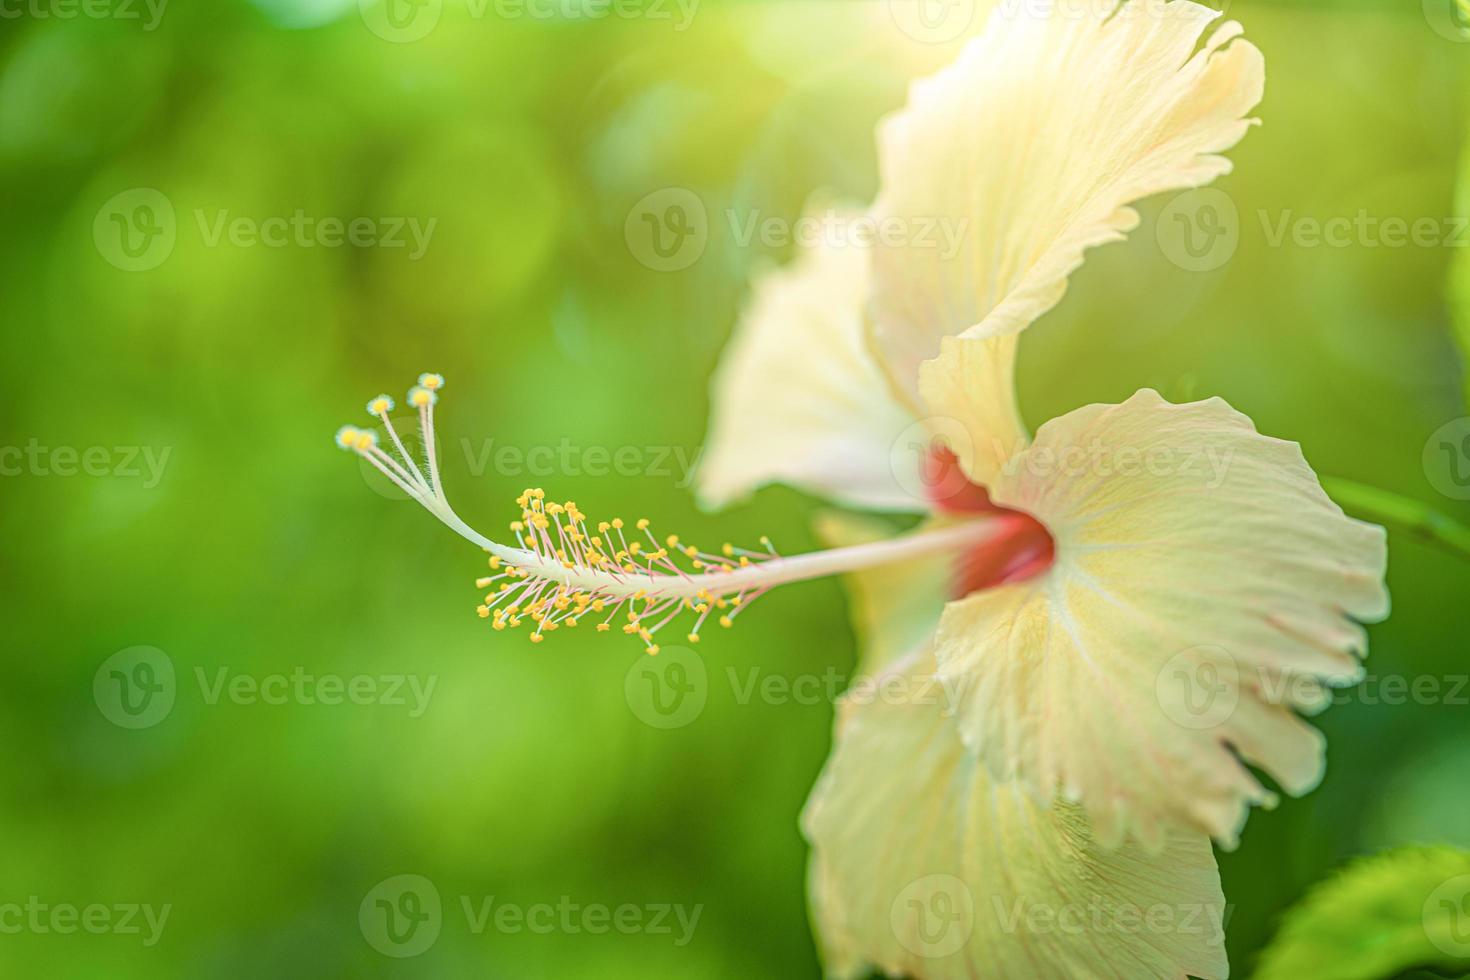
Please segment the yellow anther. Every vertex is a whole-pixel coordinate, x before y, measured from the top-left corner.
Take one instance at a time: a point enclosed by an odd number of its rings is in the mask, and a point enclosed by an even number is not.
[[[376,447],[378,443],[377,433],[371,430],[362,430],[357,433],[355,448],[360,451],[365,452]]]
[[[491,611],[486,605],[481,605],[477,608],[477,612],[480,618],[488,618]]]
[[[523,532],[525,528],[525,524],[520,521],[515,521],[510,524],[510,530],[515,533],[519,533]]]
[[[719,620],[720,627],[729,628],[733,626],[733,620],[728,616],[722,616]]]
[[[671,548],[678,546],[680,540],[678,535],[669,535],[666,539],[666,545]]]
[[[437,401],[437,397],[433,390],[423,387],[414,387],[408,394],[409,401],[413,406],[421,408],[427,407],[433,405]]]
[[[624,527],[624,523],[621,518],[616,518],[611,522],[611,526],[615,529],[620,529]]]
[[[660,647],[656,644],[649,644],[646,649],[646,653],[651,656],[656,656],[660,651]]]
[[[694,558],[699,554],[697,547],[691,545],[689,546],[685,546],[682,550],[687,557]]]
[[[475,583],[476,589],[482,589],[487,588],[492,583],[493,579],[489,577],[477,578]]]
[[[533,643],[539,643],[543,641],[543,634],[539,632],[530,634],[530,641]]]
[[[445,381],[442,375],[435,373],[424,373],[419,376],[419,385],[431,391],[437,391],[444,387]]]
[[[340,448],[348,450],[355,448],[360,431],[356,426],[347,425],[339,428],[335,436],[335,441]]]
[[[393,399],[385,394],[377,396],[368,402],[367,407],[368,413],[377,416],[385,415],[393,410],[395,406]]]
[[[729,543],[725,543],[722,547],[722,551],[725,556],[730,557],[734,555],[734,546]]]
[[[498,556],[492,556],[489,560],[489,567],[493,569],[499,569],[502,565],[502,559]]]
[[[600,623],[602,624],[597,624],[596,629],[597,632],[605,632],[610,631],[611,627],[610,624],[604,623]]]
[[[611,523],[605,521],[598,524],[598,530],[599,534],[604,534],[612,527]]]
[[[692,644],[696,644],[700,642],[700,636],[696,633],[690,633],[687,637],[688,642]]]
[[[637,530],[647,530],[651,522],[646,518],[641,518],[636,523]]]

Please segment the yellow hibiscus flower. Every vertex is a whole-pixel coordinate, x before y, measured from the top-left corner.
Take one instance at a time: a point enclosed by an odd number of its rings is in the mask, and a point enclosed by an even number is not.
[[[1348,518],[1329,500],[1296,445],[1264,436],[1220,399],[1176,406],[1145,390],[1119,405],[1083,407],[1026,434],[1012,377],[1019,332],[1056,303],[1087,248],[1119,239],[1138,223],[1131,201],[1208,182],[1231,166],[1220,154],[1244,137],[1263,89],[1263,59],[1232,22],[1205,33],[1218,13],[1187,0],[1133,0],[1071,7],[1008,2],[953,66],[914,86],[908,106],[879,129],[882,190],[866,215],[826,214],[828,238],[761,280],[715,380],[711,435],[699,487],[705,502],[721,506],[768,482],[786,482],[861,509],[928,513],[920,531],[895,538],[851,515],[826,520],[832,550],[785,558],[772,547],[701,549],[638,522],[589,521],[574,502],[551,503],[538,488],[523,493],[512,546],[473,531],[446,501],[433,456],[433,410],[444,378],[426,374],[412,392],[426,455],[417,462],[392,427],[386,395],[367,406],[389,432],[391,454],[373,431],[347,426],[337,436],[453,530],[491,554],[479,613],[500,630],[526,624],[533,640],[582,623],[637,635],[653,654],[661,631],[686,621],[690,643],[710,621],[726,626],[770,588],[823,575],[850,575],[869,676],[844,698],[833,753],[802,819],[812,847],[811,896],[830,971],[845,976],[869,966],[920,977],[1226,976],[1220,886],[1209,838],[1233,847],[1250,806],[1272,798],[1246,766],[1258,766],[1292,794],[1310,790],[1323,772],[1322,738],[1297,715],[1326,706],[1328,687],[1359,676],[1364,623],[1386,615],[1383,531]],[[921,246],[901,233],[941,217],[961,221],[956,252]],[[854,222],[876,231],[869,248],[854,244]]]

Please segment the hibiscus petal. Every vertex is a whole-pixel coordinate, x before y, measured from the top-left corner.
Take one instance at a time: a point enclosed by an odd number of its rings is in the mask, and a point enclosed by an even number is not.
[[[881,192],[872,209],[875,225],[889,230],[874,254],[873,344],[896,386],[918,405],[918,365],[938,354],[942,337],[956,335],[989,338],[1020,331],[1059,301],[1086,248],[1122,239],[1139,221],[1129,204],[1154,193],[1203,185],[1231,169],[1220,153],[1238,143],[1252,123],[1244,117],[1262,98],[1265,71],[1259,50],[1239,38],[1240,25],[1227,22],[1200,47],[1202,33],[1219,13],[1190,0],[1062,3],[1054,10],[1038,0],[1005,0],[953,66],[913,85],[907,107],[884,122],[879,133]],[[1013,391],[998,387],[989,393],[996,413],[1015,413]],[[1022,429],[1015,420],[996,435],[1007,440]]]
[[[850,692],[841,705],[836,745],[803,816],[803,829],[813,848],[810,871],[813,913],[831,976],[861,976],[867,964],[893,975],[940,980],[1032,980],[1045,977],[1220,978],[1228,975],[1222,928],[1224,900],[1209,839],[1202,834],[1173,833],[1156,856],[1133,842],[1117,849],[1104,848],[1093,838],[1081,810],[1063,802],[1043,808],[1018,786],[996,781],[961,742],[954,718],[946,713],[945,691],[933,680],[933,656],[910,658],[907,669]]]
[[[920,365],[920,388],[925,401],[933,411],[925,420],[929,431],[959,457],[962,469],[972,482],[988,487],[1009,458],[1026,447],[1027,439],[1014,398],[1014,367],[1018,337],[1014,333],[990,338],[942,338],[941,356]]]
[[[1328,687],[1358,680],[1367,639],[1359,624],[1387,615],[1384,530],[1349,518],[1325,494],[1296,444],[1259,435],[1250,420],[1219,399],[1174,406],[1147,389],[1120,405],[1085,407],[1041,427],[1034,445],[1011,461],[989,488],[996,503],[1031,513],[1047,527],[1057,545],[1053,567],[1031,581],[975,594],[946,608],[935,646],[943,673],[962,686],[962,730],[999,776],[1017,776],[1042,800],[1058,790],[1086,806],[1101,839],[1111,843],[1130,833],[1157,843],[1167,826],[1192,826],[1233,847],[1250,805],[1273,801],[1243,763],[1259,766],[1295,796],[1314,788],[1324,770],[1323,738],[1296,715],[1323,707]]]
[[[875,510],[921,512],[927,507],[917,488],[918,453],[900,450],[904,432],[915,428],[913,416],[898,405],[864,343],[863,313],[868,293],[871,252],[844,234],[823,234],[821,243],[801,252],[790,265],[767,272],[754,283],[754,295],[721,362],[713,383],[710,431],[696,484],[704,505],[723,507],[767,483],[783,482],[838,501]],[[848,220],[833,213],[827,222]]]

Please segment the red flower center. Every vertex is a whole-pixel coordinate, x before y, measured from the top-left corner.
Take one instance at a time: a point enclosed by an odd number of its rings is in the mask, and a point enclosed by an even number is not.
[[[961,598],[975,591],[1032,578],[1049,568],[1055,557],[1055,542],[1043,524],[1028,514],[992,503],[986,488],[970,481],[961,468],[957,456],[947,447],[934,445],[925,459],[922,475],[929,500],[937,512],[948,515],[989,516],[1000,519],[1004,526],[999,534],[962,554],[957,563],[952,584],[952,598]]]

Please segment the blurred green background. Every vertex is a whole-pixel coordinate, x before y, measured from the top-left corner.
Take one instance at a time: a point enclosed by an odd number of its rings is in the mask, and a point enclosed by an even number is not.
[[[0,902],[170,906],[162,935],[25,930],[0,936],[0,972],[13,977],[699,977],[815,975],[796,816],[829,745],[829,697],[742,696],[750,679],[845,678],[855,656],[840,586],[824,581],[783,590],[699,648],[708,672],[704,707],[677,728],[650,725],[627,676],[645,655],[624,637],[560,636],[536,649],[473,614],[482,557],[333,448],[330,435],[380,389],[400,395],[422,369],[447,374],[440,447],[450,496],[473,525],[501,528],[525,485],[698,539],[749,541],[768,533],[788,552],[811,547],[816,501],[776,488],[725,516],[699,513],[687,482],[705,427],[708,378],[756,270],[790,249],[739,241],[750,216],[793,219],[813,192],[866,202],[876,190],[873,123],[902,103],[907,81],[952,59],[966,25],[914,21],[901,0],[677,4],[652,0],[603,18],[583,2],[527,8],[433,0],[391,11],[346,0],[267,0],[80,7],[10,0],[0,32],[4,409],[0,445],[26,450],[0,483],[7,682],[0,689]],[[1093,254],[1062,304],[1022,344],[1021,393],[1030,423],[1151,384],[1173,399],[1223,395],[1271,434],[1301,441],[1318,471],[1381,486],[1470,518],[1422,456],[1430,433],[1466,413],[1444,282],[1470,236],[1426,246],[1272,244],[1278,221],[1359,215],[1450,222],[1464,132],[1469,44],[1437,6],[1236,2],[1229,9],[1267,56],[1267,97],[1221,188],[1238,212],[1238,249],[1217,269],[1182,269],[1154,222],[1167,201],[1148,201],[1133,238]],[[1324,716],[1330,771],[1319,791],[1250,819],[1240,851],[1221,856],[1234,972],[1245,976],[1288,905],[1346,858],[1410,840],[1470,844],[1470,688],[1427,705],[1352,695]],[[1452,679],[1470,672],[1466,565],[1399,536],[1390,550],[1394,617],[1372,630],[1371,675]],[[460,905],[702,906],[693,936],[472,929]],[[358,921],[379,883],[406,873],[430,880],[443,903],[442,930],[420,956],[386,957]],[[647,197],[674,187],[694,195],[708,220],[694,256],[652,257],[638,231]],[[367,704],[211,696],[218,679],[300,673],[377,684]],[[368,219],[355,245],[308,233],[277,248],[214,229],[300,213],[314,221]],[[109,658],[134,682],[137,658],[174,674],[174,702],[145,718],[118,714]],[[418,712],[407,684],[435,685]],[[416,252],[407,221],[432,231]]]

